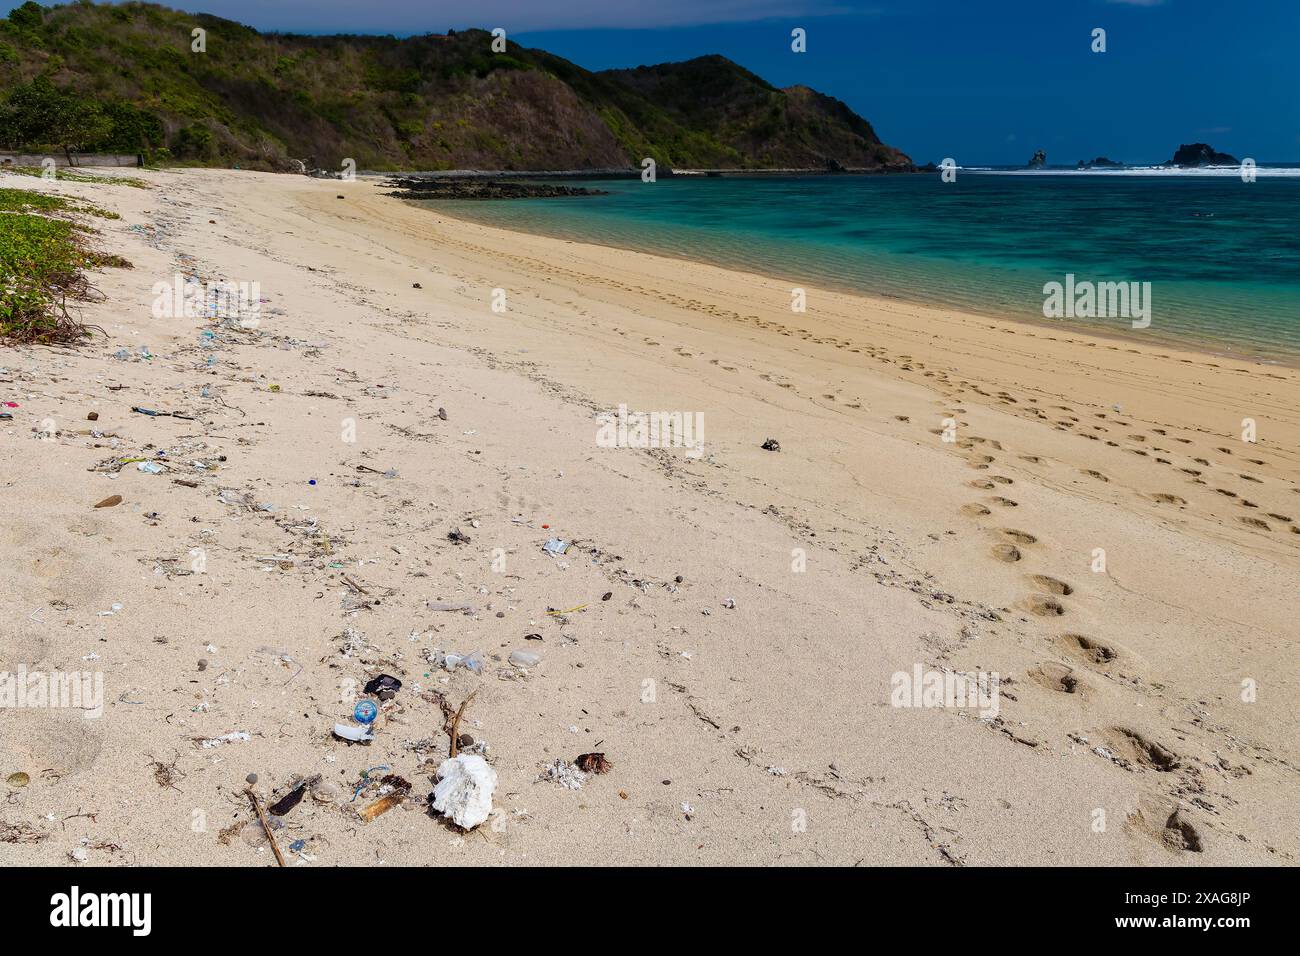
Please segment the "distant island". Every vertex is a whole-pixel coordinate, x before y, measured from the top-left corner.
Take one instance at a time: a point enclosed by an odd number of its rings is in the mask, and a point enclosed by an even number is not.
[[[674,169],[887,172],[913,170],[909,156],[879,140],[871,125],[842,102],[802,85],[778,88],[721,55],[704,56],[684,62],[593,73],[550,53],[510,43],[494,53],[492,35],[480,29],[410,37],[265,34],[229,20],[141,3],[99,5],[86,2],[48,8],[27,1],[0,23],[0,150],[141,154],[149,162],[231,165],[274,171],[341,170],[348,159],[359,169],[428,171],[462,169],[520,171],[636,169],[651,158],[664,175]],[[192,50],[195,29],[205,31],[202,51]]]
[[[1233,166],[1240,165],[1240,161],[1231,155],[1214,150],[1211,146],[1203,143],[1181,144],[1171,159],[1164,164],[1168,166],[1193,167],[1212,165]]]
[[[1202,143],[1180,144],[1172,159],[1153,165],[1169,167],[1192,168],[1210,166],[1240,166],[1240,160],[1229,154],[1217,151],[1212,146]],[[1113,160],[1104,156],[1099,156],[1091,160],[1079,160],[1074,168],[1080,170],[1103,169],[1121,169],[1130,168],[1130,164]],[[1032,169],[1047,169],[1046,152],[1040,149],[1035,151],[1025,167]]]

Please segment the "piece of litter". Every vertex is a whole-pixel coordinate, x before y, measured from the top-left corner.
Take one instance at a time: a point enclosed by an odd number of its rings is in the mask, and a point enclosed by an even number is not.
[[[514,665],[521,667],[532,667],[537,665],[541,662],[542,658],[540,654],[528,651],[516,650],[509,655],[509,662]]]
[[[476,651],[466,655],[451,653],[444,654],[438,662],[445,670],[452,671],[462,666],[476,673],[480,673],[483,667],[482,654]]]
[[[435,787],[433,805],[434,809],[463,829],[471,829],[488,819],[492,810],[492,798],[497,782],[496,772],[488,765],[482,756],[475,754],[461,754],[443,761],[438,770],[439,781]]]
[[[369,727],[354,727],[341,723],[335,723],[333,730],[334,735],[342,739],[354,742],[367,742],[373,740],[373,736],[369,731]]]
[[[459,611],[468,614],[476,613],[476,609],[473,605],[461,603],[439,602],[432,602],[426,601],[426,608],[432,611]]]

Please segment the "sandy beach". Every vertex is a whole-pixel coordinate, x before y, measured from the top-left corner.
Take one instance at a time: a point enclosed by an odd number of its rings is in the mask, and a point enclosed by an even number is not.
[[[697,263],[502,231],[389,199],[378,184],[199,169],[139,173],[150,189],[0,177],[3,185],[83,197],[122,216],[96,225],[102,246],[135,266],[93,274],[105,301],[83,304],[83,318],[105,332],[82,347],[0,349],[0,399],[17,403],[0,427],[3,671],[103,673],[103,716],[68,708],[0,706],[0,779],[27,774],[0,809],[0,863],[87,865],[276,865],[244,790],[249,773],[266,805],[319,775],[306,798],[275,820],[286,864],[1294,865],[1300,850],[1297,611],[1300,588],[1300,370],[806,287],[807,312],[791,312],[791,283]],[[449,753],[448,718],[472,695],[458,728],[498,775],[491,820],[465,833],[427,810],[436,770]],[[154,285],[177,277],[259,283],[257,325],[153,315]],[[619,408],[700,416],[703,449],[602,447],[599,416]],[[897,706],[897,673],[996,673],[996,707]],[[383,673],[403,681],[362,745],[336,738],[364,684]],[[411,785],[398,806],[365,822],[357,813],[387,793],[389,774]],[[569,764],[595,751],[613,766],[583,779]],[[482,667],[448,669],[445,656],[475,653]],[[511,652],[541,655],[521,668]]]

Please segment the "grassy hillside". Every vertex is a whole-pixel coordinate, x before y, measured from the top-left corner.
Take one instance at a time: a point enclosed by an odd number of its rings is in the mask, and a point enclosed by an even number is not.
[[[0,23],[0,90],[11,91],[0,107],[0,147],[140,151],[159,159],[286,169],[294,159],[336,170],[348,156],[362,169],[566,169],[635,167],[648,155],[662,166],[739,168],[792,167],[906,168],[909,158],[879,141],[870,125],[838,101],[800,86],[781,91],[719,55],[655,67],[593,73],[554,55],[509,43],[505,52],[492,53],[490,34],[475,30],[444,37],[307,36],[264,34],[225,19],[138,3],[108,6],[83,2],[47,9],[28,2]],[[191,51],[193,29],[206,30],[206,52]]]

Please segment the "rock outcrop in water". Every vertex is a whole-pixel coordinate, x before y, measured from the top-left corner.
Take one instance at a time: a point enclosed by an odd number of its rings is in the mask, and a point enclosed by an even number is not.
[[[1231,155],[1217,151],[1207,144],[1201,143],[1181,144],[1171,160],[1164,164],[1168,166],[1195,167],[1212,165],[1233,166],[1240,165],[1239,160]]]
[[[1080,160],[1077,164],[1077,168],[1081,169],[1104,168],[1121,168],[1126,164],[1111,160],[1105,157],[1098,157],[1090,161]]]
[[[1027,165],[1028,168],[1043,168],[1046,164],[1046,152],[1039,148],[1033,155]]]

